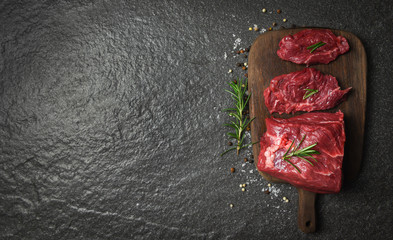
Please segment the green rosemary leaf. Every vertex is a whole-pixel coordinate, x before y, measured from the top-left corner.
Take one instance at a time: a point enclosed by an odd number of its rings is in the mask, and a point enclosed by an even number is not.
[[[238,79],[236,84],[233,82],[229,83],[230,90],[224,90],[229,93],[234,101],[234,108],[228,108],[223,110],[229,115],[235,118],[235,121],[231,121],[231,124],[224,125],[227,126],[235,129],[236,130],[227,136],[233,137],[237,140],[237,144],[236,148],[237,150],[237,154],[239,154],[239,150],[243,148],[243,144],[245,137],[244,132],[247,127],[255,118],[248,120],[244,114],[243,115],[244,109],[249,105],[247,105],[252,94],[246,96],[247,86],[247,79],[243,80],[244,79]]]
[[[293,151],[294,152],[298,149],[304,140],[306,136],[307,135],[304,135],[301,140],[297,146]]]
[[[318,48],[326,44],[327,43],[321,42],[318,43],[313,45],[312,45],[306,48],[308,49],[312,48],[310,52],[311,53],[317,49]]]
[[[248,128],[247,127],[255,118],[255,117],[251,119],[247,122],[248,123],[244,125],[244,128]]]
[[[296,166],[290,161],[286,159],[284,160],[286,161],[292,165],[299,173],[301,173],[300,169]]]
[[[233,133],[229,133],[231,132],[227,133],[227,135],[231,137],[236,139],[238,137]]]
[[[313,166],[314,166],[314,164],[305,158],[299,155],[300,156],[296,156],[307,162]]]
[[[249,94],[245,102],[245,105],[248,103],[251,96],[250,94]]]
[[[315,48],[314,47],[322,43],[321,41],[317,43],[309,46],[308,45],[307,49]]]
[[[303,152],[308,150],[312,148],[318,144],[316,143],[313,144],[307,147],[297,151],[295,152],[298,153]]]
[[[230,127],[236,129],[237,127],[235,125],[231,124],[222,124],[225,126]]]
[[[318,162],[315,158],[308,154],[305,154],[303,155],[311,158],[316,162]]]
[[[303,97],[303,101],[304,100],[317,93],[318,93],[318,90],[316,89],[306,89],[305,88],[306,92]]]
[[[227,150],[220,154],[222,155],[219,156],[223,157],[222,156],[232,150],[234,150],[238,147],[233,147]]]
[[[234,108],[228,108],[226,109],[221,110],[224,112],[232,111],[236,111],[236,109]]]
[[[303,160],[309,163],[313,166],[315,165],[312,162],[305,158],[305,157],[309,157],[313,159],[314,161],[318,162],[315,158],[310,155],[313,154],[320,154],[319,152],[313,149],[311,149],[317,145],[317,143],[315,143],[309,146],[302,149],[299,149],[300,146],[303,142],[306,136],[307,135],[304,135],[298,145],[291,151],[293,145],[295,141],[296,140],[293,140],[290,146],[287,150],[285,154],[283,155],[282,159],[286,161],[296,168],[299,172],[300,174],[300,171],[293,163],[288,160],[289,159],[293,157],[298,157]]]
[[[251,145],[253,145],[259,142],[252,142],[254,143],[250,143],[242,146],[241,149],[245,148]]]
[[[304,153],[302,154],[321,154],[317,151],[313,150],[307,150],[302,152]]]
[[[229,93],[235,97],[237,98],[237,95],[230,91],[228,90],[224,90]]]
[[[229,115],[234,117],[240,121],[241,121],[241,115],[240,117],[238,113],[231,112],[230,114],[229,112]]]
[[[294,140],[293,140],[290,146],[286,152],[283,156],[283,158],[286,158],[286,156],[292,147],[294,142]]]
[[[230,122],[237,127],[240,127],[237,125],[238,124],[233,121]]]

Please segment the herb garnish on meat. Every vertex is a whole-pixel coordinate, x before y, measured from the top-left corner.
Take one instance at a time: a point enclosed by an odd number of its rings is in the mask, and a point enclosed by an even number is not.
[[[320,42],[317,43],[313,45],[308,46],[307,49],[311,49],[310,52],[311,53],[318,48],[326,44],[326,43],[320,41]]]
[[[306,92],[303,97],[303,101],[304,100],[317,93],[318,93],[318,90],[316,89],[306,89],[305,88]]]
[[[292,165],[299,173],[301,173],[300,169],[293,164],[289,159],[293,157],[298,157],[307,162],[311,165],[314,166],[314,164],[310,161],[305,158],[305,157],[309,157],[313,159],[316,162],[318,162],[315,158],[310,155],[313,154],[320,154],[319,152],[313,149],[311,149],[317,145],[317,143],[315,143],[307,147],[298,150],[299,147],[305,139],[306,135],[305,134],[297,146],[290,152],[295,140],[293,140],[290,146],[284,155],[282,159],[286,161]]]

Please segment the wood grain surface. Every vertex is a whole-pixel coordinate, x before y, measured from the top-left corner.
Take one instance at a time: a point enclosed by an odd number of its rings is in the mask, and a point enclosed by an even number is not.
[[[336,107],[324,112],[335,112],[340,109],[344,114],[346,138],[343,168],[343,173],[345,180],[354,180],[358,174],[361,164],[365,118],[366,104],[366,83],[367,67],[366,54],[363,46],[361,42],[356,36],[351,33],[339,30],[332,30],[334,34],[344,36],[348,40],[350,47],[350,52],[340,56],[334,61],[326,65],[313,65],[312,67],[321,71],[325,74],[330,74],[337,78],[339,85],[342,89],[352,87],[347,100]],[[265,119],[271,116],[264,102],[263,91],[270,85],[270,80],[277,76],[300,70],[306,67],[305,65],[300,65],[290,62],[281,60],[277,55],[279,41],[285,36],[289,34],[293,34],[304,29],[285,29],[262,34],[256,39],[251,48],[249,58],[249,66],[248,73],[249,77],[248,88],[252,95],[250,101],[250,117],[256,117],[251,126],[252,142],[258,142],[263,134],[266,130]],[[294,114],[272,114],[274,117],[287,118],[301,114],[303,112],[299,112]],[[253,153],[256,158],[259,156],[260,148],[260,144],[254,144],[253,149]],[[282,182],[280,179],[274,178],[262,172],[261,173],[267,180],[275,182]]]
[[[312,66],[325,74],[329,74],[337,78],[339,85],[342,89],[352,87],[346,101],[334,108],[323,112],[336,112],[340,109],[344,114],[346,140],[344,153],[343,170],[344,181],[350,181],[356,179],[361,166],[366,105],[366,87],[367,65],[366,54],[363,45],[359,39],[351,33],[339,30],[331,30],[334,34],[343,36],[348,40],[350,47],[350,51],[345,54],[340,56],[334,61],[326,65],[322,64]],[[259,142],[253,146],[253,153],[256,159],[255,164],[257,164],[257,160],[260,152],[260,139],[266,130],[265,119],[271,116],[268,111],[264,101],[263,92],[270,84],[270,80],[279,75],[285,74],[304,69],[306,66],[282,60],[276,54],[280,40],[285,36],[290,34],[294,34],[304,29],[285,29],[283,30],[273,31],[262,34],[256,39],[251,48],[249,56],[248,83],[248,90],[252,95],[250,101],[250,118],[256,117],[251,126],[252,142]],[[311,232],[315,231],[315,193],[312,193],[299,189],[299,211],[298,220],[300,229],[305,232]],[[262,176],[269,181],[276,182],[284,182],[283,180],[273,177],[266,173],[259,171]],[[282,118],[288,118],[305,112],[298,112],[294,114],[282,114],[274,113],[272,116]]]

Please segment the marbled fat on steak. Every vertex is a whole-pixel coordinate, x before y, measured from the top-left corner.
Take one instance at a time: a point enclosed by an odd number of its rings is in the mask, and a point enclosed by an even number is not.
[[[287,119],[271,118],[266,119],[267,130],[262,137],[260,142],[261,150],[257,165],[259,170],[286,181],[297,187],[310,191],[320,193],[336,193],[340,191],[342,180],[342,164],[344,152],[345,133],[344,128],[343,113],[340,111],[336,113],[308,113]],[[316,143],[318,144],[313,148],[321,154],[311,155],[318,161],[316,162],[307,156],[306,158],[313,162],[314,166],[310,164],[298,157],[294,156],[289,159],[301,172],[284,160],[283,156],[290,147],[294,139],[293,147],[297,146],[304,136],[304,140],[298,149],[302,149]]]
[[[349,45],[347,39],[341,36],[335,36],[330,30],[326,29],[306,29],[295,34],[286,36],[280,41],[279,46],[280,48],[277,52],[277,54],[281,59],[293,62],[297,64],[304,64],[309,65],[321,63],[326,64],[336,59],[339,55],[343,54],[349,50]],[[325,43],[325,45],[317,48],[311,52],[312,48],[307,48],[320,42]]]
[[[278,76],[271,80],[269,87],[264,92],[265,103],[270,113],[277,112],[281,114],[284,113],[292,113],[298,111],[306,111],[323,110],[332,108],[345,100],[347,94],[351,88],[341,90],[335,77],[329,75],[325,75],[316,69],[312,68],[306,68],[302,70]],[[317,92],[304,99],[305,96],[309,93],[306,89],[319,90]]]

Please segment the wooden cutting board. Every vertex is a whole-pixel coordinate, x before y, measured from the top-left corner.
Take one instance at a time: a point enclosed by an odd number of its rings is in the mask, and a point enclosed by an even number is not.
[[[350,47],[350,51],[345,54],[340,56],[334,61],[326,65],[325,64],[311,66],[321,71],[325,74],[329,74],[337,78],[339,85],[341,89],[352,88],[348,96],[347,100],[336,107],[324,112],[336,112],[340,109],[344,114],[346,140],[344,154],[343,168],[344,182],[354,180],[357,176],[361,166],[366,106],[366,86],[367,64],[366,54],[363,45],[359,39],[351,33],[339,30],[331,30],[336,35],[340,35],[344,37],[348,40]],[[248,83],[248,90],[252,94],[249,105],[251,118],[256,117],[251,126],[252,142],[258,142],[263,134],[266,130],[265,119],[271,116],[269,113],[264,101],[263,92],[270,84],[270,80],[277,76],[304,69],[306,65],[300,65],[290,62],[281,60],[276,54],[280,40],[285,36],[290,34],[294,34],[304,29],[287,29],[268,32],[260,35],[252,45],[249,56]],[[298,188],[299,196],[298,223],[300,229],[305,232],[314,232],[316,228],[315,213],[315,200],[316,194]],[[259,172],[266,180],[278,183],[284,181],[263,172]],[[276,113],[272,114],[273,117],[286,118],[303,114],[299,112],[294,114],[284,114],[280,115]],[[253,144],[253,154],[257,160],[260,152],[260,144]]]

